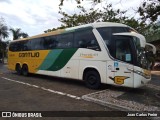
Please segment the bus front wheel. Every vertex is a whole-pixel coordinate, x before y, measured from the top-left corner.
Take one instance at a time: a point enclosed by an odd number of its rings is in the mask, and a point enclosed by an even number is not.
[[[28,75],[28,67],[25,63],[22,67],[22,73],[25,77],[26,76]]]
[[[90,70],[92,71],[87,71],[85,74],[84,78],[86,86],[89,88],[94,89],[98,89],[100,87],[101,83],[100,76],[98,72],[94,70]]]

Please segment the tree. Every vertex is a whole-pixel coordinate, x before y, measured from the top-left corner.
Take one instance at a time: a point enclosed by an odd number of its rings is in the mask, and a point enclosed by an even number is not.
[[[96,4],[101,2],[105,0],[89,0]],[[66,0],[60,0],[60,2],[59,6],[63,6],[63,2]],[[79,4],[84,0],[74,0],[78,3],[76,4]]]
[[[11,28],[10,30],[13,36],[13,40],[16,40],[22,37],[23,38],[27,38],[28,36],[28,34],[21,31],[21,29],[19,28],[13,29],[15,28]]]
[[[126,24],[126,25],[130,26],[140,33],[141,34],[145,35],[144,36],[149,34],[146,34],[146,30],[150,28],[151,26],[146,24],[145,22],[141,21],[138,20],[132,17],[133,18],[128,18],[123,21],[122,23]]]
[[[2,64],[4,61],[4,57],[6,45],[5,42],[2,41],[2,39],[4,39],[8,37],[9,37],[8,27],[6,26],[3,18],[0,18],[0,59],[2,59]]]
[[[158,18],[160,15],[160,0],[144,0],[142,4],[139,8],[138,11],[141,17],[141,18],[143,21],[150,20],[150,22],[155,22]]]
[[[76,14],[70,15],[66,13],[61,10],[59,12],[63,17],[60,19],[58,20],[62,23],[60,27],[49,29],[43,32],[45,32],[45,33],[57,30],[57,29],[61,29],[69,27],[72,27],[85,24],[90,23],[97,21],[99,21],[100,17],[101,19],[102,14],[98,9],[96,10],[90,9],[89,11],[85,9],[81,6],[77,6],[78,10],[79,8],[81,12],[78,14],[74,13]]]
[[[1,41],[0,44],[0,60],[1,58],[0,62],[4,63],[4,59],[6,56],[6,50],[9,43],[9,41]],[[2,61],[1,62],[1,60],[2,60]]]
[[[152,34],[156,32],[155,28],[156,28],[155,24],[147,24],[147,23],[144,19],[140,18],[141,19],[135,19],[134,17],[130,17],[126,16],[126,12],[128,11],[122,11],[119,9],[114,9],[112,5],[113,4],[106,4],[106,7],[100,9],[96,9],[92,8],[88,10],[87,8],[87,10],[82,6],[78,5],[77,7],[80,11],[79,13],[75,13],[70,15],[60,9],[59,13],[64,17],[58,20],[62,23],[60,27],[49,29],[43,32],[47,32],[56,31],[54,30],[70,27],[72,27],[89,23],[98,22],[116,22],[125,24],[132,27],[133,28],[143,35],[147,38],[152,35]],[[96,3],[100,2],[102,2],[97,0]],[[80,2],[83,0],[79,0]],[[93,1],[94,3],[94,0],[90,0]]]
[[[104,22],[108,21],[113,22],[119,22],[123,20],[121,19],[125,19],[124,15],[126,11],[120,11],[120,9],[114,10],[113,9],[111,4],[108,5],[105,6],[107,7],[103,8],[103,10],[96,9],[90,8],[92,9],[87,10],[82,6],[77,6],[77,7],[80,11],[80,13],[75,13],[71,15],[70,15],[65,12],[64,13],[61,9],[59,12],[63,17],[60,19],[59,20],[62,24],[61,23],[61,27],[50,29],[49,29],[43,32],[49,32],[62,28],[72,27],[81,25],[95,22],[99,22],[103,21]]]
[[[123,23],[128,25],[134,28],[139,32],[143,34],[146,32],[142,32],[146,29],[147,25],[145,22],[137,20],[132,17],[133,18],[130,18],[125,15],[126,13],[126,11],[122,11],[119,9],[113,9],[113,8],[112,4],[108,4],[107,6],[100,10],[98,9],[94,9],[92,8],[88,10],[87,10],[82,6],[77,6],[77,8],[81,11],[77,14],[78,13],[75,13],[71,15],[67,14],[67,13],[60,10],[60,12],[59,12],[63,17],[60,19],[59,20],[62,24],[61,23],[61,27],[50,29],[49,29],[44,32],[50,32],[55,30],[61,28],[71,27],[85,24],[89,23],[98,22],[114,22]]]
[[[0,21],[0,41],[2,41],[2,37],[4,39],[8,37],[9,37],[8,27],[5,25],[3,18],[1,18]]]
[[[76,6],[82,11],[78,14],[76,14],[76,13],[72,15],[68,15],[68,14],[62,11],[58,12],[63,16],[61,19],[58,20],[63,23],[61,26],[70,27],[81,25],[91,23],[98,21],[100,21],[100,19],[102,16],[102,12],[99,10],[98,9],[96,10],[93,9],[87,10],[83,7],[81,6]]]
[[[142,5],[137,8],[139,9],[135,10],[140,14],[141,18],[141,20],[146,21],[147,19],[151,21],[149,22],[155,22],[158,18],[160,15],[160,0],[143,0]],[[89,0],[95,4],[103,2],[105,0]],[[63,6],[64,1],[68,1],[66,0],[60,0],[60,4],[59,5],[61,10],[61,6]],[[79,4],[83,1],[85,0],[76,0],[77,4]],[[121,0],[118,1],[121,2]]]

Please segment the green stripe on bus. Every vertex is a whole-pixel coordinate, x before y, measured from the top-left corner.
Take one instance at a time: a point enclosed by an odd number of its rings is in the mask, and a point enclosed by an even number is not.
[[[68,62],[77,50],[77,48],[73,48],[71,49],[58,49],[50,51],[49,53],[42,64],[38,69],[41,70],[53,71],[57,71],[63,68]]]
[[[77,50],[77,48],[73,48],[71,49],[65,49],[61,52],[59,56],[52,65],[49,69],[46,70],[50,71],[56,71],[61,69],[67,64],[70,59],[74,54]]]
[[[38,69],[42,70],[46,70],[49,69],[50,65],[51,67],[52,65],[56,60],[60,54],[63,50],[64,49],[54,49],[56,50],[51,50],[48,54],[47,56],[41,65]]]

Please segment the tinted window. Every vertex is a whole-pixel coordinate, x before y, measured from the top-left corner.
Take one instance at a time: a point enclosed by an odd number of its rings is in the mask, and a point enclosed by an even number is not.
[[[14,42],[10,44],[9,50],[12,51],[21,51],[22,47],[20,42]]]
[[[128,32],[130,32],[128,28],[126,27],[103,27],[101,28],[97,28],[98,31],[102,37],[108,48],[111,55],[114,56],[114,48],[113,48],[115,43],[114,43],[113,39],[113,35],[111,34],[115,33]]]
[[[10,43],[9,48],[10,51],[14,51],[14,43]]]
[[[45,37],[43,38],[44,42],[43,40],[43,45],[44,49],[52,49],[57,48],[57,44],[58,44],[57,40],[57,36],[47,36],[49,37]]]
[[[29,41],[27,40],[23,40],[25,41],[21,41],[19,42],[21,46],[21,51],[25,51],[29,50],[29,48],[27,44]]]
[[[44,42],[43,38],[36,38],[34,39],[33,39],[29,42],[31,42],[30,45],[31,43],[31,48],[29,49],[34,50],[40,50],[44,49],[43,44],[43,40]]]
[[[92,31],[93,30],[86,30],[84,31],[79,31],[75,32],[74,37],[74,46],[77,48],[86,48],[90,49],[99,50],[100,49],[97,41]]]
[[[105,28],[99,28],[97,29],[100,34],[102,37],[107,46],[111,44],[111,39],[112,33],[111,28],[107,27]]]
[[[72,48],[73,46],[73,33],[68,33],[64,34],[58,35],[58,41],[57,39],[58,44],[57,42],[57,48]]]
[[[101,27],[103,28],[99,28],[97,29],[100,34],[105,42],[107,46],[108,45],[111,43],[112,35],[114,33],[128,32],[131,32],[129,31],[128,30],[126,27]]]
[[[112,31],[112,33],[116,33],[127,32],[127,31],[126,27],[111,27]]]

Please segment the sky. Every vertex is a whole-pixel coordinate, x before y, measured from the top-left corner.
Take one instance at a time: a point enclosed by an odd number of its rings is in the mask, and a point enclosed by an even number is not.
[[[58,0],[0,0],[0,17],[4,18],[5,21],[7,25],[11,28],[21,28],[23,32],[28,33],[30,37],[39,34],[44,33],[45,30],[55,28],[61,26],[62,23],[57,20],[63,16],[58,13],[59,11],[59,7],[60,1]],[[95,7],[96,8],[100,8],[106,5],[106,2],[107,1],[107,3],[112,3],[114,8],[117,9],[126,10],[128,11],[127,15],[133,17],[131,16],[135,16],[135,12],[134,10],[141,4],[142,0],[107,0],[101,3],[96,6]],[[76,8],[77,4],[74,0],[65,0],[62,10],[67,12],[69,14],[73,14],[78,12],[78,9]],[[86,8],[88,8],[93,7],[93,4],[89,4],[91,3],[90,1],[92,0],[83,0],[88,2],[82,2],[82,5]],[[9,39],[12,39],[12,36],[10,35]]]

